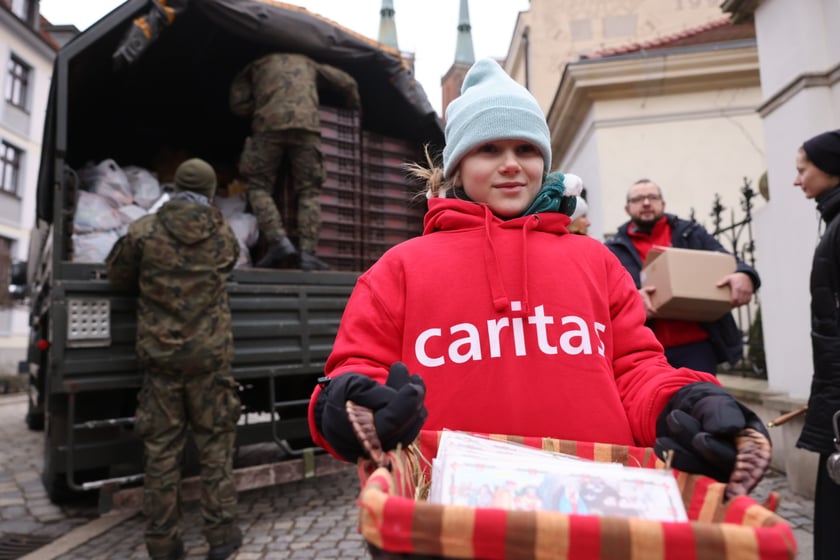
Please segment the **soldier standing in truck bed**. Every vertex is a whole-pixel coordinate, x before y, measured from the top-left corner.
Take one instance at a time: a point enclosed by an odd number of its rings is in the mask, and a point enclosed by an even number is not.
[[[260,231],[268,245],[265,253],[255,266],[276,268],[298,253],[288,236],[274,199],[274,186],[285,157],[289,165],[291,182],[297,197],[297,224],[299,241],[299,265],[302,270],[323,270],[329,267],[315,255],[321,224],[320,191],[325,176],[321,146],[321,134],[319,108],[319,89],[328,88],[339,94],[351,109],[361,108],[358,87],[352,76],[332,66],[317,63],[302,54],[274,53],[257,59],[246,66],[235,78],[231,86],[230,105],[234,115],[251,117],[251,135],[246,139],[239,163],[239,172],[247,184],[249,202],[258,222]]]

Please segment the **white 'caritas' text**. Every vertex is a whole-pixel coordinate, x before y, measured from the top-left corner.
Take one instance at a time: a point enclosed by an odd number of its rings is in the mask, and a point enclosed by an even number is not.
[[[502,356],[503,350],[501,339],[504,331],[511,328],[513,349],[515,356],[526,356],[535,339],[538,350],[547,355],[554,355],[561,351],[568,355],[591,355],[593,351],[593,336],[597,341],[597,353],[603,357],[605,350],[602,335],[607,327],[601,322],[593,322],[591,328],[583,318],[573,315],[562,316],[558,321],[563,327],[558,340],[550,340],[547,326],[555,323],[555,317],[545,315],[544,306],[540,305],[534,308],[533,314],[527,317],[520,317],[493,319],[487,321],[485,334],[490,358],[498,358]],[[482,333],[477,326],[470,323],[458,323],[448,329],[449,340],[446,355],[429,355],[429,342],[437,338],[445,344],[443,328],[429,328],[420,333],[415,342],[415,352],[418,362],[426,367],[437,367],[445,365],[447,360],[459,364],[474,360],[482,360]],[[510,306],[513,311],[521,311],[521,302],[513,301]]]

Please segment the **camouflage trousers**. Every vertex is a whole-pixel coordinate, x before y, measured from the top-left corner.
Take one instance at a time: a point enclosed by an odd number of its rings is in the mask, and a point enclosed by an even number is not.
[[[144,441],[144,466],[145,473],[143,507],[147,520],[145,540],[150,555],[166,555],[180,538],[180,504],[179,495],[183,455],[188,426],[192,434],[198,451],[201,485],[200,509],[204,524],[204,535],[211,546],[221,544],[227,540],[237,517],[237,498],[232,465],[235,430],[241,411],[238,386],[228,370],[219,372],[186,376],[162,372],[146,371],[139,395],[135,428]]]
[[[292,184],[297,202],[297,232],[300,249],[314,252],[317,247],[321,224],[321,209],[319,198],[325,176],[320,133],[300,130],[291,130],[266,133],[256,133],[247,139],[240,158],[239,171],[247,186],[250,206],[257,219],[259,230],[268,242],[272,242],[287,234],[274,195],[275,185],[280,174],[288,170],[288,177],[280,176]]]

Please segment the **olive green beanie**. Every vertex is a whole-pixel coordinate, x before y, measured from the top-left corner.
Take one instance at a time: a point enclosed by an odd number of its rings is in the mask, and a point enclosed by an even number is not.
[[[214,195],[217,183],[216,175],[214,170],[210,164],[203,160],[198,158],[192,158],[181,163],[177,169],[175,175],[175,187],[176,191],[191,191],[211,199]]]

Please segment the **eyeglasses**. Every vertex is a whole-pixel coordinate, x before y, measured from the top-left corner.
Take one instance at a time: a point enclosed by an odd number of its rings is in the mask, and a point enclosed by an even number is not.
[[[640,195],[628,198],[628,202],[632,204],[637,204],[642,203],[646,200],[650,202],[657,202],[662,200],[662,196],[658,194],[648,194],[646,195]]]

